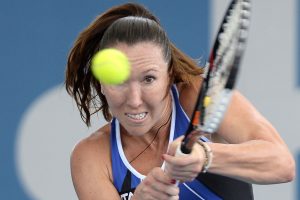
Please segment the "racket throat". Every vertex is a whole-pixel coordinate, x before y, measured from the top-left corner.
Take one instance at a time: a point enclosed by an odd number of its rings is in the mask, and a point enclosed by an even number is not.
[[[181,145],[180,149],[182,153],[187,154],[189,154],[192,150],[194,144],[199,140],[201,133],[201,132],[198,127],[197,129],[191,130],[187,137],[185,137],[181,144]]]

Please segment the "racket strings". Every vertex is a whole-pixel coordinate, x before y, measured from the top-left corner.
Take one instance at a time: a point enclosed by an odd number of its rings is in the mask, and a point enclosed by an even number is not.
[[[223,26],[223,33],[221,33],[218,39],[219,41],[219,47],[217,51],[215,60],[213,64],[215,65],[210,75],[212,80],[209,83],[209,88],[217,88],[214,90],[209,90],[213,92],[211,95],[218,91],[225,85],[226,79],[229,75],[231,71],[227,69],[232,67],[235,56],[240,56],[244,48],[244,45],[248,34],[248,30],[250,22],[250,5],[249,1],[238,1],[229,11],[225,21],[226,21]],[[210,93],[208,90],[208,94]]]
[[[211,60],[210,67],[208,74],[209,77],[207,91],[205,99],[209,99],[209,103],[205,103],[203,109],[202,130],[207,133],[212,133],[216,131],[229,103],[231,95],[231,89],[233,88],[235,81],[235,77],[237,73],[237,68],[239,64],[240,58],[244,50],[250,24],[250,12],[251,6],[249,0],[238,0],[233,2],[226,14],[221,27],[221,32],[217,38],[218,48],[215,52],[214,59]],[[224,87],[228,85],[228,90]],[[231,84],[228,84],[229,80]]]
[[[237,2],[233,7],[228,13],[228,15],[223,26],[223,31],[218,38],[219,43],[219,47],[216,53],[216,57],[214,61],[215,71],[219,71],[219,68],[226,68],[231,61],[235,54],[241,54],[241,50],[244,48],[237,48],[239,43],[243,43],[247,35],[247,30],[249,26],[249,20],[250,12],[242,9],[250,7],[248,6],[242,6],[245,5],[241,2]]]

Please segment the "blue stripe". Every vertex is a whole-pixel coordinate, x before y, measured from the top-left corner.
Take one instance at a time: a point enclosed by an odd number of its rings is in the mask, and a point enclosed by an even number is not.
[[[200,200],[198,199],[205,200],[221,200],[221,198],[207,187],[202,183],[196,180],[195,180],[191,182],[187,182],[179,185],[180,189],[179,199],[185,199],[187,196],[189,200]]]
[[[111,156],[112,160],[112,164],[113,180],[115,186],[118,191],[120,192],[122,187],[122,182],[124,179],[126,175],[126,169],[123,164],[121,160],[120,156],[118,153],[117,141],[116,137],[115,126],[115,120],[114,118],[111,124],[111,130],[112,130],[110,134],[110,143],[112,150]],[[120,176],[121,175],[123,176]]]

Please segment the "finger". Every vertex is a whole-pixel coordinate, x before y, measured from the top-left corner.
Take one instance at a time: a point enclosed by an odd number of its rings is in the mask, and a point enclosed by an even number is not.
[[[151,169],[150,176],[156,180],[154,181],[162,182],[160,183],[167,184],[172,184],[173,181],[170,176],[167,175],[161,168],[158,167],[154,168],[152,171]]]
[[[179,188],[175,185],[174,184],[174,179],[172,179],[160,168],[155,168],[154,170],[153,168],[151,175],[154,180],[155,178],[155,183],[153,186],[154,189],[158,191],[163,192],[167,194],[172,196],[180,194],[179,193]]]
[[[194,145],[190,154],[182,154],[183,157],[184,155],[193,157],[197,159],[203,160],[205,157],[205,150],[199,145]],[[176,155],[177,146],[179,149],[179,145],[180,145],[183,138],[184,137],[181,137],[172,142],[170,146],[167,154],[164,155],[167,155],[172,156]],[[177,158],[182,156],[174,156],[177,157]],[[169,156],[168,158],[170,158]]]
[[[181,167],[177,166],[169,166],[166,168],[166,172],[167,171],[169,176],[174,173],[182,174],[183,173],[200,173],[202,169],[202,165],[199,165],[198,163],[196,164],[192,164]]]
[[[168,200],[179,200],[179,195],[175,196],[173,196]]]
[[[163,191],[169,196],[177,196],[179,194],[179,190],[178,186],[177,186],[173,184],[171,185],[165,185],[165,187]]]
[[[172,179],[179,180],[190,180],[195,178],[200,173],[201,169],[202,168],[196,165],[192,165],[192,166],[185,167],[184,169],[171,167],[167,167],[166,170],[168,174]]]
[[[168,184],[168,185],[157,182],[156,184],[152,185],[153,190],[157,192],[158,193],[160,198],[165,197],[175,196],[179,194],[179,188],[175,185],[174,184],[172,185]]]
[[[172,184],[168,183],[166,184],[158,181],[150,177],[149,178],[147,177],[143,182],[144,188],[143,186],[142,192],[145,194],[147,194],[147,197],[151,199],[170,199],[170,197],[175,196],[177,196],[179,193],[179,188],[176,186]]]
[[[199,172],[194,170],[192,171],[168,171],[170,177],[172,177],[172,179],[176,179],[176,181],[178,177],[185,177],[189,178],[197,176],[199,173]]]
[[[201,165],[203,161],[203,160],[200,159],[202,158],[198,158],[193,155],[181,156],[175,157],[177,156],[172,156],[165,154],[163,154],[163,158],[166,162],[168,166],[169,166],[173,169],[174,168],[183,168],[187,166],[192,166]]]
[[[163,154],[162,157],[168,164],[176,166],[182,167],[193,164],[197,164],[202,165],[206,158],[205,157],[205,151],[203,150],[204,149],[198,146],[200,145],[195,145],[191,154],[184,154],[180,156],[172,156],[167,154]]]
[[[180,136],[180,137],[176,139],[170,144],[167,154],[173,156],[174,156],[178,147],[181,143],[184,137],[185,136]]]
[[[162,186],[159,186],[160,183],[155,181],[155,179],[153,179],[150,176],[143,180],[142,184],[143,186],[141,191],[142,193],[143,199],[150,199],[148,200],[155,199],[168,199],[168,195],[163,192],[157,189]]]
[[[172,179],[184,181],[188,180],[188,181],[192,180],[201,172],[202,168],[202,162],[198,163],[197,162],[195,163],[184,165],[178,165],[180,166],[169,164],[166,165],[166,172]]]
[[[190,161],[187,159],[185,159],[181,158],[186,156],[172,156],[167,154],[163,154],[162,157],[167,163],[168,164],[180,166],[184,166],[188,164],[189,164]]]
[[[174,179],[176,179],[178,181],[183,182],[190,181],[194,180],[197,176],[199,174],[187,174],[183,175],[174,175]]]

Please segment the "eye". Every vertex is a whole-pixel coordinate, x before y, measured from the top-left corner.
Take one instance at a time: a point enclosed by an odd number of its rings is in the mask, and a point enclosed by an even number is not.
[[[153,76],[149,76],[151,75],[147,76],[144,78],[144,82],[147,84],[149,84],[153,82],[156,78]]]

